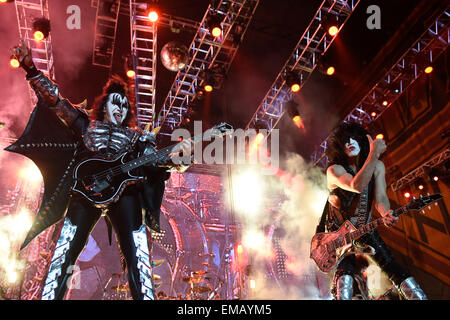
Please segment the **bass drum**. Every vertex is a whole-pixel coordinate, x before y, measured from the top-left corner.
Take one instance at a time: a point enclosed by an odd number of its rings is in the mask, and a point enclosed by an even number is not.
[[[159,299],[184,299],[184,295],[189,285],[183,275],[187,270],[192,271],[207,271],[206,269],[210,259],[207,234],[204,226],[197,218],[193,210],[184,202],[180,200],[165,199],[161,207],[160,225],[161,233],[152,232],[152,260],[156,265],[153,270],[156,290],[156,294]]]

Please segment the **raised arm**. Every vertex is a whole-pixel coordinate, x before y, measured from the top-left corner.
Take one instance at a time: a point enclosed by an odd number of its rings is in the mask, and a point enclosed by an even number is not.
[[[329,186],[332,188],[338,187],[356,193],[361,193],[368,185],[374,173],[377,162],[382,153],[386,150],[386,146],[384,140],[378,139],[373,140],[370,135],[366,135],[369,141],[370,149],[367,159],[362,167],[354,177],[349,173],[340,165],[332,165],[327,170],[327,178]]]
[[[82,130],[78,127],[81,125],[79,119],[84,124],[87,119],[87,113],[84,111],[74,106],[66,99],[60,96],[58,86],[40,71],[35,66],[32,59],[31,50],[27,47],[22,38],[21,44],[13,49],[13,53],[19,61],[21,66],[27,73],[26,78],[38,97],[42,99],[50,109],[54,111],[59,118],[68,126],[76,131]]]

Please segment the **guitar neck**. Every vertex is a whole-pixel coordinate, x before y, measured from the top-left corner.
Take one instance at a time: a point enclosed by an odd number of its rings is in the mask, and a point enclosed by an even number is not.
[[[135,159],[123,164],[122,168],[124,172],[132,170],[144,165],[149,164],[154,164],[158,162],[167,158],[167,157],[180,143],[172,145],[151,154],[139,157]],[[209,134],[205,133],[194,137],[190,140],[194,143],[196,143],[206,139]]]
[[[345,243],[347,244],[356,239],[357,239],[363,235],[375,229],[384,223],[383,218],[381,217],[359,228],[354,231],[349,233],[345,238]],[[392,216],[397,217],[402,214],[407,212],[408,211],[407,206],[403,206],[393,211]]]

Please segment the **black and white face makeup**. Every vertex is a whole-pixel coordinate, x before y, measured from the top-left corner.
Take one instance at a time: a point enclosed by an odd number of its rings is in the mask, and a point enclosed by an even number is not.
[[[129,108],[129,104],[127,98],[122,96],[118,93],[111,93],[108,97],[106,104],[104,122],[110,122],[117,125],[121,125],[126,117]]]
[[[357,141],[352,138],[349,138],[349,140],[345,145],[345,154],[349,157],[355,157],[359,155],[360,151],[360,147]]]

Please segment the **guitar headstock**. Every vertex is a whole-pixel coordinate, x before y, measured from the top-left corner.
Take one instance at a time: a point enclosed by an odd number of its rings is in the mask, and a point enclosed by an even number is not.
[[[222,137],[222,136],[233,133],[233,128],[230,124],[223,122],[218,125],[215,126],[208,130],[209,134],[212,136]]]
[[[439,193],[431,195],[425,196],[411,200],[407,205],[408,210],[420,210],[426,206],[427,206],[434,202],[443,198],[443,196]]]

